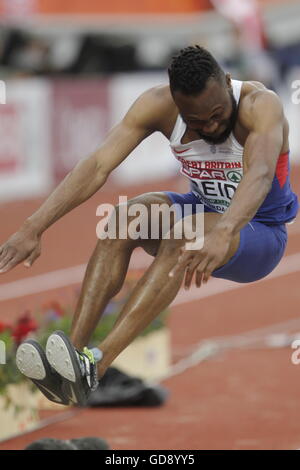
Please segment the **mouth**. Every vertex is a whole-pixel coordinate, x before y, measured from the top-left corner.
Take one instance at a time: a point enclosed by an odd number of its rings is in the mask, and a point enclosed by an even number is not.
[[[204,134],[203,134],[202,132],[203,137],[212,138],[217,138],[222,134],[220,133]]]
[[[208,134],[204,134],[199,132],[198,136],[207,142],[207,143],[216,145],[224,143],[227,139],[232,129],[228,128],[228,130],[225,126],[224,131],[222,127],[217,133]]]
[[[203,138],[212,139],[218,139],[222,134],[222,132],[207,134],[205,132],[205,134],[201,132],[199,132],[199,136],[200,134]]]

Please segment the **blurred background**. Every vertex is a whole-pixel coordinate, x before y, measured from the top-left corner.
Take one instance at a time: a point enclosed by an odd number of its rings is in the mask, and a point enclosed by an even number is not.
[[[300,47],[300,1],[252,0],[170,0],[164,2],[131,0],[125,3],[120,0],[105,2],[94,0],[0,0],[0,75],[7,84],[7,106],[1,107],[0,146],[0,196],[2,200],[43,195],[67,173],[78,161],[96,148],[112,125],[119,121],[137,96],[145,89],[167,81],[166,69],[173,54],[183,47],[197,43],[207,47],[236,79],[260,80],[280,93],[284,100],[286,112],[290,118],[292,159],[296,159],[300,152],[297,130],[299,126],[299,112],[291,102],[291,82],[299,75]],[[168,145],[161,136],[153,136],[134,153],[139,159],[130,159],[112,175],[112,180],[123,185],[157,179],[156,162],[160,165],[159,177],[164,178],[176,173],[177,165],[170,157]]]
[[[4,242],[41,203],[47,195],[79,161],[98,147],[111,127],[121,119],[135,99],[145,90],[168,81],[166,70],[172,56],[187,45],[199,44],[207,48],[235,79],[261,81],[281,96],[289,123],[293,189],[299,193],[300,123],[300,105],[292,100],[296,80],[300,80],[300,0],[135,0],[102,2],[98,0],[0,0],[0,244]],[[294,367],[289,364],[289,349],[274,358],[270,353],[245,352],[233,357],[222,356],[212,365],[184,373],[166,382],[172,393],[163,415],[126,412],[85,416],[86,436],[92,426],[94,434],[107,438],[115,449],[264,448],[293,448],[300,444],[300,425],[294,414],[300,390]],[[0,332],[14,331],[10,323],[21,317],[27,326],[19,338],[37,329],[28,317],[43,305],[59,316],[57,304],[74,306],[87,261],[96,243],[96,207],[103,202],[117,203],[119,195],[132,196],[149,191],[172,190],[184,192],[188,187],[184,178],[178,175],[178,164],[172,156],[166,138],[154,134],[144,141],[111,176],[102,190],[82,206],[51,227],[43,237],[42,256],[29,271],[20,266],[0,278]],[[159,345],[145,352],[146,365],[139,366],[141,371],[152,370],[152,380],[161,373],[158,364],[162,355],[165,377],[169,366],[186,357],[200,341],[217,336],[240,334],[266,327],[271,335],[277,323],[293,319],[293,328],[298,328],[299,280],[298,274],[299,224],[293,224],[286,266],[278,278],[235,291],[221,280],[213,280],[212,288],[206,285],[188,299],[182,295],[172,308],[168,324],[168,333]],[[51,437],[80,437],[83,421],[75,418],[68,427],[52,429]],[[150,264],[151,258],[137,250],[129,269],[139,275]],[[37,422],[27,416],[12,429],[22,432]],[[3,444],[1,448],[23,448],[30,438]],[[278,331],[288,332],[289,322]],[[283,340],[273,344],[286,347]],[[283,432],[274,433],[275,426]],[[180,424],[182,433],[175,432]]]

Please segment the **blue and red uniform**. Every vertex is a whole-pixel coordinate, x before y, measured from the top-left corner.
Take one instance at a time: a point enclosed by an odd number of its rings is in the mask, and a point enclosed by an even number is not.
[[[226,264],[213,272],[213,276],[231,280],[242,283],[255,281],[264,277],[272,271],[279,262],[283,255],[287,241],[286,223],[292,222],[295,218],[299,208],[297,196],[291,189],[289,175],[290,169],[289,152],[279,156],[271,189],[252,220],[240,232],[240,243],[237,252]],[[179,217],[182,217],[184,204],[190,204],[193,212],[197,211],[197,205],[204,204],[204,212],[211,212],[224,213],[229,206],[237,187],[243,176],[243,148],[237,141],[232,133],[224,144],[211,145],[202,140],[198,140],[186,143],[181,143],[186,130],[186,125],[179,114],[170,140],[170,144],[173,154],[181,164],[181,173],[190,179],[191,191],[185,194],[165,191],[172,202],[177,205]],[[239,101],[242,82],[232,79],[233,91],[237,104]]]
[[[238,250],[232,258],[223,266],[213,272],[211,276],[230,280],[241,283],[254,282],[268,275],[277,265],[280,261],[284,253],[287,242],[287,232],[285,224],[293,221],[297,214],[299,206],[297,196],[291,189],[289,175],[289,154],[287,153],[279,156],[277,167],[271,189],[252,221],[240,230],[240,242]],[[184,204],[191,204],[194,209],[193,212],[196,212],[196,205],[203,203],[195,191],[191,191],[185,194],[165,191],[174,204],[178,204],[183,208]],[[204,212],[217,212],[208,207],[204,205]]]

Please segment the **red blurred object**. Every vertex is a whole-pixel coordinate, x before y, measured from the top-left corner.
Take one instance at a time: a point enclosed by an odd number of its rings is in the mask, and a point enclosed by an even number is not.
[[[4,322],[0,322],[0,333],[2,333],[9,330],[12,330],[13,326],[12,328],[12,325],[9,324]]]
[[[30,332],[36,331],[38,328],[38,326],[34,318],[31,316],[30,311],[26,311],[19,319],[17,322],[16,326],[13,328],[12,332],[12,336],[14,337],[16,344],[21,344],[22,340],[26,338]]]

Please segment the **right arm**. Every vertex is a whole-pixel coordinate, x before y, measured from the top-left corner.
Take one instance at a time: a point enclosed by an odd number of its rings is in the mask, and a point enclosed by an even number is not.
[[[7,272],[25,259],[25,266],[30,267],[40,254],[41,239],[42,233],[56,221],[89,198],[103,186],[111,172],[132,152],[139,143],[158,129],[157,120],[161,114],[161,102],[154,88],[141,95],[132,106],[119,124],[111,130],[101,147],[90,156],[79,162],[50,195],[37,211],[26,220],[17,232],[10,237],[0,248],[0,273]]]

